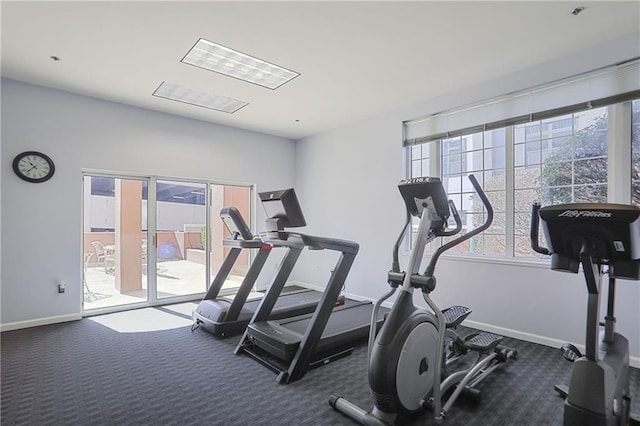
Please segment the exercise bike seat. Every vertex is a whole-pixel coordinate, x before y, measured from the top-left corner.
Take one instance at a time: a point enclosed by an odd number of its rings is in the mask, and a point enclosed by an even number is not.
[[[472,311],[472,310],[466,307],[462,306],[455,305],[443,310],[442,312],[445,320],[446,328],[454,328],[461,324]]]
[[[465,337],[464,342],[464,346],[468,349],[477,352],[489,352],[493,350],[503,341],[504,337],[502,336],[487,332],[480,332],[478,333],[473,333]]]

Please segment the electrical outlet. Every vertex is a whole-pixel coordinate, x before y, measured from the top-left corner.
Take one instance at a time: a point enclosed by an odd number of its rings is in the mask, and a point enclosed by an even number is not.
[[[58,293],[65,293],[66,289],[66,283],[64,281],[60,281],[59,283],[58,281]]]

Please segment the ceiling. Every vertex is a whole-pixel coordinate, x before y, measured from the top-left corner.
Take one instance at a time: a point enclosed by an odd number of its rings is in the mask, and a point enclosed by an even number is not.
[[[93,97],[298,140],[415,103],[529,68],[640,30],[640,2],[535,1],[485,2],[436,1],[430,2],[243,2],[151,2],[1,1],[2,32],[1,76]],[[301,73],[298,77],[274,90],[181,63],[182,59],[200,37]],[[163,81],[250,103],[232,115],[151,96]],[[578,6],[587,6],[578,16],[571,13]]]

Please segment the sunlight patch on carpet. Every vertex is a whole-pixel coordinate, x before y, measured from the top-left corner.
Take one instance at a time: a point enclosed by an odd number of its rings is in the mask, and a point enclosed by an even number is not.
[[[148,332],[173,329],[191,326],[192,320],[184,317],[184,315],[178,315],[152,308],[146,308],[103,315],[87,318],[84,320],[93,321],[120,333],[131,333]]]

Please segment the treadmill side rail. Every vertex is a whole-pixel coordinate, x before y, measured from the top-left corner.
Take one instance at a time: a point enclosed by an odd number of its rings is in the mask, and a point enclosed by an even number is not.
[[[272,285],[268,289],[261,306],[256,313],[235,350],[236,355],[245,353],[278,374],[277,382],[285,384],[301,379],[309,369],[322,365],[351,353],[354,337],[367,337],[369,328],[371,309],[364,315],[354,315],[353,321],[357,332],[345,331],[343,338],[329,337],[323,341],[323,336],[347,276],[358,252],[358,244],[349,241],[307,236],[302,234],[288,233],[289,238],[302,239],[310,248],[336,250],[340,252],[340,256],[322,295],[318,305],[313,313],[301,318],[308,321],[303,333],[291,331],[283,332],[288,321],[296,321],[298,317],[287,319],[275,326],[268,323],[270,309],[268,305],[270,299],[277,297],[282,289]],[[265,339],[265,330],[278,328],[278,332],[269,333],[269,337]],[[350,310],[349,306],[343,306],[335,309],[345,311]],[[360,324],[364,332],[360,332]]]
[[[311,361],[317,345],[320,339],[328,321],[356,255],[351,253],[343,253],[340,257],[322,296],[320,303],[314,312],[311,320],[287,371],[288,375],[283,383],[289,383],[298,380],[303,377],[307,370]]]

